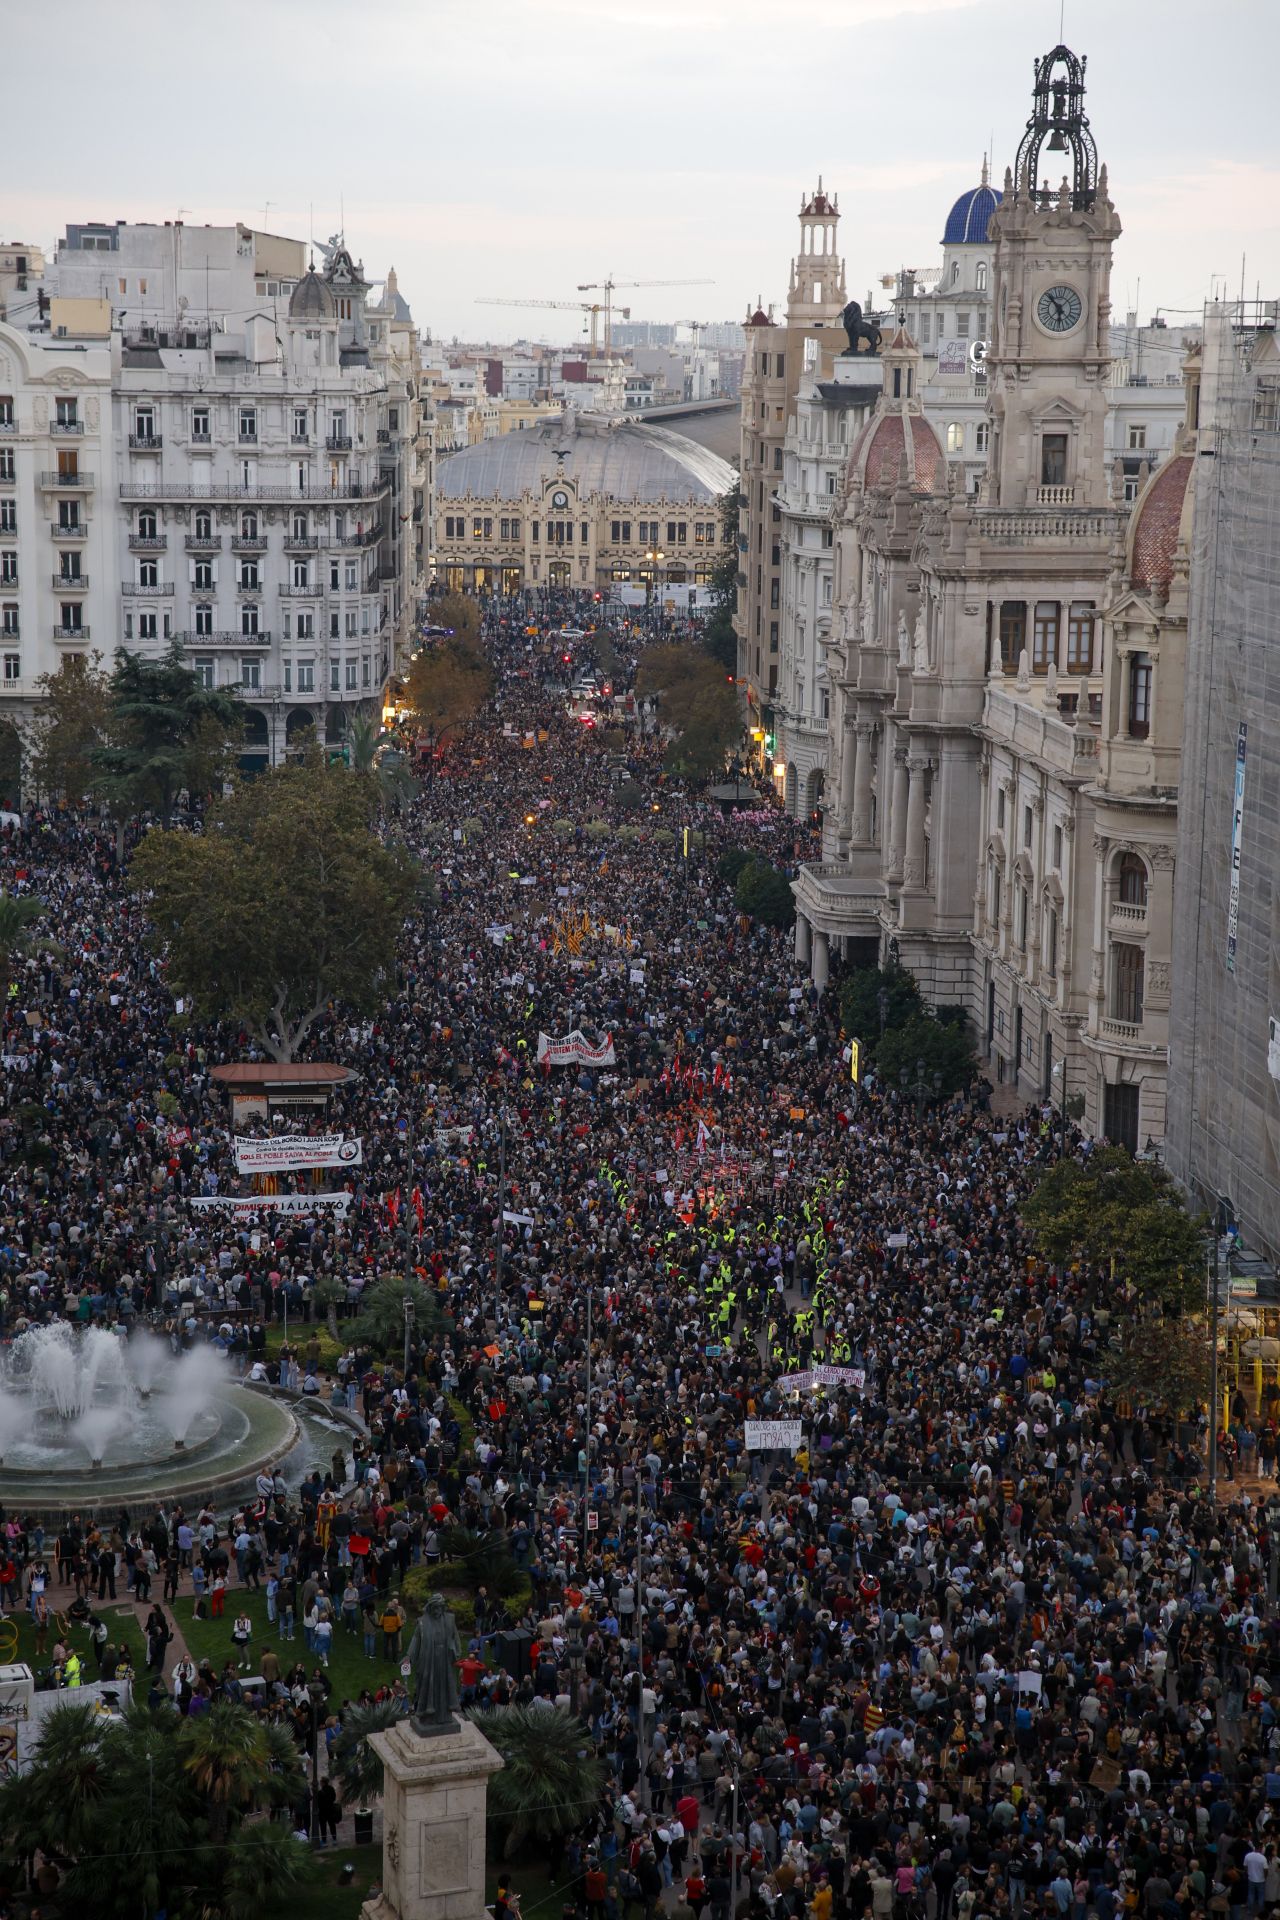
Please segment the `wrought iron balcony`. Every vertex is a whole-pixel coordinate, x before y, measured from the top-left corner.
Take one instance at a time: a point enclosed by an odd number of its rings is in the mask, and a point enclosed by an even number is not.
[[[160,451],[163,446],[163,435],[148,433],[131,433],[128,438],[130,450],[147,451]]]
[[[45,471],[40,476],[41,489],[63,491],[91,491],[96,483],[96,476],[79,470],[73,473]]]
[[[56,641],[65,641],[69,640],[86,641],[90,638],[90,629],[89,625],[77,626],[69,626],[55,625],[53,629],[53,636]]]
[[[224,647],[242,650],[253,650],[270,648],[273,636],[268,632],[245,634],[236,630],[218,630],[202,633],[184,629],[175,635],[178,644],[198,650],[209,648]]]
[[[283,597],[316,598],[322,597],[325,590],[321,584],[315,583],[298,584],[280,583],[278,589],[279,594]]]
[[[211,553],[220,551],[222,544],[222,537],[219,533],[208,535],[186,535],[184,542],[186,551],[196,553]]]
[[[266,551],[267,543],[265,535],[233,535],[231,539],[231,551],[239,553],[261,553]]]
[[[56,572],[52,577],[52,586],[55,591],[65,593],[86,592],[89,585],[89,576],[85,574],[68,575]],[[0,582],[0,591],[17,582]]]
[[[349,451],[352,446],[352,439],[350,435],[330,433],[326,436],[325,443],[326,449],[330,451]]]
[[[258,442],[258,435],[256,430],[248,431],[241,429],[237,436],[239,444],[256,445]]]
[[[191,445],[209,445],[212,441],[212,434],[207,430],[192,430],[190,437]]]
[[[140,552],[157,551],[167,549],[167,535],[143,535],[131,533],[128,538],[128,546],[130,551]]]
[[[70,542],[81,542],[87,539],[88,527],[86,523],[65,524],[58,522],[49,523],[51,535],[55,541]]]
[[[305,446],[310,444],[310,436],[308,432],[294,432],[291,436],[291,444]]]
[[[52,435],[73,436],[83,435],[84,430],[83,421],[77,420],[55,421],[50,424],[49,430]]]
[[[330,503],[350,499],[375,499],[390,490],[390,480],[376,476],[366,481],[356,476],[329,485],[279,486],[253,483],[246,485],[229,480],[221,484],[173,482],[161,478],[146,482],[123,482],[120,488],[120,498],[135,501],[158,500],[301,502],[313,501]],[[58,486],[58,479],[55,475],[48,484]]]
[[[318,536],[314,535],[307,535],[287,534],[284,539],[284,548],[286,552],[304,551],[308,552],[318,550],[320,543]]]
[[[121,591],[126,597],[143,596],[160,597],[170,595],[174,592],[173,582],[142,583],[126,581],[122,583]]]

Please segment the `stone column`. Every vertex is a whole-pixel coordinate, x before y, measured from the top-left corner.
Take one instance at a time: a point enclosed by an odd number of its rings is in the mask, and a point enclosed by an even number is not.
[[[461,1720],[455,1730],[427,1737],[415,1733],[407,1720],[368,1738],[384,1764],[384,1828],[382,1891],[361,1908],[361,1920],[485,1920],[486,1781],[504,1762],[471,1721]]]
[[[908,777],[907,754],[905,748],[897,748],[894,752],[891,808],[889,825],[890,839],[889,878],[894,881],[901,881],[903,877],[907,830],[908,796]]]
[[[823,930],[814,929],[812,937],[811,979],[820,992],[825,989],[829,976],[829,937]]]
[[[841,743],[839,778],[839,838],[846,841],[850,838],[855,778],[855,753],[858,745],[857,736],[852,718],[846,710]]]
[[[925,781],[929,763],[926,759],[912,755],[908,760],[909,788],[907,807],[905,860],[903,870],[903,885],[907,888],[922,888],[925,883],[924,821],[925,815]]]
[[[810,959],[811,943],[811,925],[802,913],[798,913],[796,918],[795,937],[795,958],[802,965],[807,965]]]
[[[873,771],[873,725],[868,722],[859,722],[857,728],[857,750],[851,825],[851,840],[857,844],[865,844],[869,838],[871,813],[871,787]]]

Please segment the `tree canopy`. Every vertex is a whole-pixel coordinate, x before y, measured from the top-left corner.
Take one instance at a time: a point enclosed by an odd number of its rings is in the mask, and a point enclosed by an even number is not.
[[[136,1702],[119,1720],[100,1716],[91,1705],[59,1704],[43,1722],[29,1769],[0,1781],[0,1847],[18,1872],[36,1850],[61,1872],[57,1912],[92,1914],[99,1920],[136,1920],[137,1914],[166,1912],[172,1920],[256,1920],[265,1904],[308,1881],[314,1871],[308,1849],[284,1826],[256,1816],[293,1805],[305,1796],[306,1782],[297,1746],[288,1728],[263,1724],[239,1703],[218,1701],[200,1719],[182,1720],[170,1707],[154,1711]]]
[[[275,1061],[291,1061],[330,1000],[364,1011],[377,1004],[380,985],[393,970],[397,932],[419,893],[420,870],[404,848],[383,845],[369,826],[369,796],[363,785],[313,753],[301,762],[273,769],[222,803],[205,835],[149,833],[132,857],[133,884],[149,892],[151,918],[168,951],[168,980],[175,993],[189,996],[204,1016],[238,1018]]]
[[[492,673],[476,638],[457,631],[452,637],[427,641],[412,661],[406,679],[406,696],[415,715],[433,742],[442,740],[478,713],[492,695]]]
[[[660,701],[663,724],[675,732],[665,757],[669,770],[687,780],[702,781],[723,769],[726,757],[740,738],[741,724],[737,698],[722,669],[702,646],[684,644],[665,644],[647,648],[638,665],[635,690],[643,697],[656,693]]]
[[[904,967],[894,965],[882,970],[874,967],[857,969],[848,975],[841,988],[839,999],[841,1023],[846,1034],[859,1040],[866,1058],[871,1057],[883,1026],[886,1030],[916,1018],[924,1009],[924,1001],[915,979]],[[880,997],[882,991],[885,995],[884,1019],[881,1018]]]
[[[477,643],[480,636],[480,611],[478,601],[464,594],[451,592],[440,596],[429,605],[429,625],[443,629],[465,642]]]
[[[735,889],[735,903],[740,911],[768,925],[778,928],[785,928],[793,923],[795,915],[795,901],[790,882],[784,872],[765,861],[752,859],[738,873]]]
[[[1203,1298],[1206,1220],[1188,1213],[1180,1193],[1166,1172],[1158,1165],[1135,1162],[1125,1147],[1095,1146],[1084,1160],[1067,1157],[1046,1173],[1023,1208],[1023,1218],[1032,1231],[1040,1254],[1057,1265],[1076,1265],[1109,1275],[1113,1258],[1117,1276],[1133,1285],[1141,1297],[1173,1310],[1190,1307]]]
[[[79,805],[91,795],[101,775],[93,757],[97,750],[112,743],[114,713],[112,679],[102,668],[100,653],[87,658],[79,655],[64,659],[59,670],[41,676],[37,682],[41,698],[35,714],[25,729],[25,743],[32,786],[41,796]]]
[[[32,930],[46,915],[48,910],[44,901],[32,895],[15,895],[0,891],[0,1000],[5,995],[15,972],[18,959],[33,950],[51,945],[50,941],[35,935]]]
[[[743,498],[740,483],[731,488],[718,502],[726,550],[713,567],[710,585],[713,609],[703,631],[702,643],[707,652],[726,673],[735,675],[737,668],[737,638],[733,625],[733,617],[736,607],[740,558],[738,542],[740,517]]]
[[[565,1834],[573,1832],[595,1809],[604,1781],[604,1769],[579,1718],[560,1708],[512,1706],[469,1715],[505,1761],[502,1770],[490,1776],[487,1795],[488,1816],[505,1836],[505,1851],[509,1856],[529,1834]]]
[[[243,729],[241,702],[227,691],[203,687],[186,665],[177,642],[157,660],[121,649],[110,678],[110,709],[107,723],[108,743],[91,747],[90,758],[96,789],[114,806],[129,814],[151,809],[167,826],[174,801],[181,791],[200,796],[221,787]]]
[[[883,1036],[873,1039],[872,1056],[878,1079],[889,1089],[902,1090],[902,1072],[908,1074],[907,1092],[915,1098],[919,1073],[922,1068],[927,1096],[948,1098],[967,1087],[976,1072],[976,1059],[966,1023],[942,1022],[923,1009],[902,1024],[887,1027]],[[934,1074],[941,1074],[940,1086],[934,1088]]]

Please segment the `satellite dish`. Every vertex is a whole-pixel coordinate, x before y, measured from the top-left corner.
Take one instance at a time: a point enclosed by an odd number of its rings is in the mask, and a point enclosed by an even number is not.
[[[976,340],[970,343],[969,356],[971,367],[977,370],[985,366],[990,342],[983,340]]]

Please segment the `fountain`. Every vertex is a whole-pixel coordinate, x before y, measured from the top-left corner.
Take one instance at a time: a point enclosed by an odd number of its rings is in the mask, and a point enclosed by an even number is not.
[[[202,1497],[248,1488],[261,1467],[284,1459],[299,1440],[299,1424],[287,1405],[232,1382],[225,1357],[204,1345],[175,1356],[167,1343],[144,1331],[126,1339],[122,1331],[57,1323],[28,1329],[16,1339],[0,1371],[0,1503],[51,1513],[92,1501]]]

